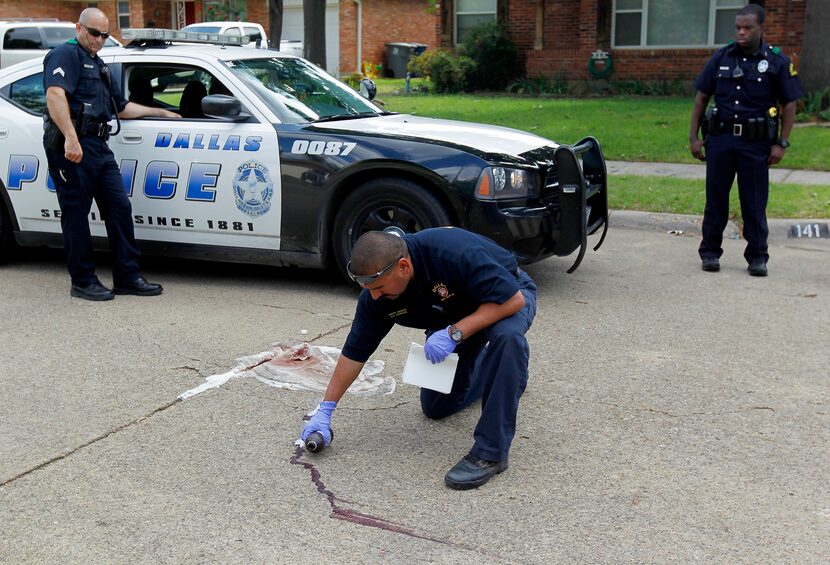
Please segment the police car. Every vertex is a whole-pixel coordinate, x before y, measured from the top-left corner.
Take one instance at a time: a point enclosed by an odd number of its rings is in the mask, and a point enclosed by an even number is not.
[[[344,273],[351,247],[362,232],[395,226],[408,233],[435,226],[453,225],[486,235],[514,253],[522,264],[578,253],[569,273],[578,266],[586,249],[587,236],[602,229],[601,244],[608,226],[606,168],[599,143],[589,136],[572,147],[509,128],[399,114],[386,111],[304,59],[276,52],[232,45],[243,38],[155,29],[132,29],[123,32],[127,47],[104,48],[100,53],[128,100],[175,110],[183,119],[146,118],[111,122],[110,146],[120,166],[124,187],[132,202],[136,236],[144,253],[239,262],[322,268],[332,266]],[[60,210],[42,146],[44,99],[41,58],[0,70],[0,260],[12,246],[61,246]],[[93,206],[89,221],[96,246],[106,248],[106,231],[98,210]]]

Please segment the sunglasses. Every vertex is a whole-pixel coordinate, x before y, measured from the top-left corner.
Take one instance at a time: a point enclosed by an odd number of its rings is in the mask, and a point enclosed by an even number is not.
[[[94,28],[89,27],[83,24],[80,24],[92,37],[97,38],[101,37],[105,40],[110,37],[110,32],[102,32]]]
[[[372,283],[382,276],[396,265],[403,257],[403,254],[376,273],[371,275],[357,275],[352,272],[351,267],[351,262],[349,261],[347,265],[347,271],[350,278],[355,282],[362,286]]]

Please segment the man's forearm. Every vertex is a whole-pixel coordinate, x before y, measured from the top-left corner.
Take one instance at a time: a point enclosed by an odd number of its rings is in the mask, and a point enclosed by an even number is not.
[[[502,304],[492,303],[487,303],[481,304],[477,310],[468,316],[456,322],[455,326],[459,328],[466,338],[490,326],[503,319],[513,315],[524,307],[525,301],[524,295],[519,290],[516,294]]]
[[[365,363],[352,360],[341,354],[334,369],[331,379],[324,396],[324,401],[330,401],[339,402],[342,397],[351,384],[356,380]]]
[[[783,106],[781,118],[781,130],[779,138],[782,139],[788,139],[795,122],[796,110],[797,101],[791,101]]]

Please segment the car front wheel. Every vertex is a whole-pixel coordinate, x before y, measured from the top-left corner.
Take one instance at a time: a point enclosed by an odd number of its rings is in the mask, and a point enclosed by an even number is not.
[[[389,227],[398,227],[406,233],[414,233],[427,228],[447,226],[452,224],[450,216],[437,198],[421,185],[405,179],[395,178],[383,178],[369,181],[359,187],[345,199],[335,220],[332,235],[332,246],[337,267],[340,273],[348,279],[346,268],[354,244],[361,235],[368,231],[382,230]]]

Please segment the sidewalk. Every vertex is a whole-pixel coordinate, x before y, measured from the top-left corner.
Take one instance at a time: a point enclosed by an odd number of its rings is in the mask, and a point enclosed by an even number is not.
[[[640,162],[605,161],[608,173],[612,175],[667,176],[688,179],[705,179],[705,164],[683,164]],[[770,171],[770,182],[809,185],[830,185],[830,172],[826,171],[798,170],[773,167]]]

